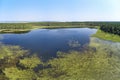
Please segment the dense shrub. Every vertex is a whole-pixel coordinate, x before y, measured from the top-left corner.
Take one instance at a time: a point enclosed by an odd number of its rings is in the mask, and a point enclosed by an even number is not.
[[[111,33],[114,34],[120,35],[120,24],[109,24],[105,25],[101,25],[100,29],[105,32]]]

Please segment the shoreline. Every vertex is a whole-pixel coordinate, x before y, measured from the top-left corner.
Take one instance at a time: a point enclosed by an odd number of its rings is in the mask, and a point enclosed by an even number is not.
[[[85,26],[61,26],[63,27],[59,26],[31,26],[34,28],[28,29],[0,29],[0,33],[16,33],[29,32],[36,29],[54,29],[67,28],[98,28],[98,26],[87,26],[89,27]]]

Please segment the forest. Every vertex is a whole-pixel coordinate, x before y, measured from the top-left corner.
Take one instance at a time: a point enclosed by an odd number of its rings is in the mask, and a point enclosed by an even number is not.
[[[114,34],[120,35],[120,24],[107,24],[105,25],[101,25],[100,28],[102,31]]]

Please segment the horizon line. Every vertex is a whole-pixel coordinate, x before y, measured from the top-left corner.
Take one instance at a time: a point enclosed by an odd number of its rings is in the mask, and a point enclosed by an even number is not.
[[[0,23],[25,23],[38,22],[120,22],[120,21],[94,21],[90,20],[92,21],[0,21]]]

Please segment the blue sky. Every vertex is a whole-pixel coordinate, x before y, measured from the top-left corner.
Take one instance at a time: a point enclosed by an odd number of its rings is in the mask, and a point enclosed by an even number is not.
[[[120,0],[0,0],[0,21],[120,21]]]

